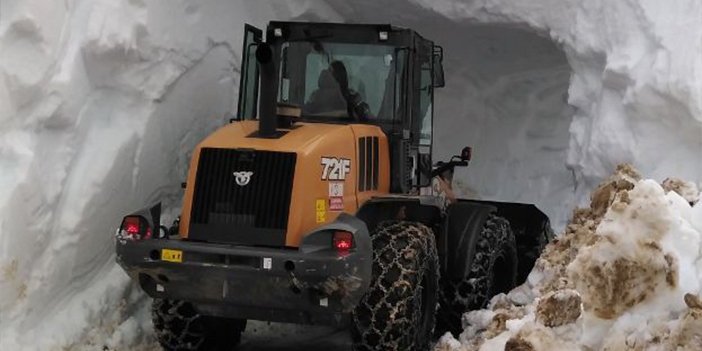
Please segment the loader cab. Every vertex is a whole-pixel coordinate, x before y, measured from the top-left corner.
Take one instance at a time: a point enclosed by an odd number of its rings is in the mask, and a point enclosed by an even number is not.
[[[442,49],[412,30],[388,25],[341,24],[292,22],[270,22],[267,28],[264,43],[262,31],[249,25],[245,25],[245,32],[237,120],[258,119],[261,132],[265,124],[271,126],[261,137],[278,137],[284,135],[284,130],[295,127],[295,123],[370,124],[379,126],[388,138],[391,173],[390,185],[391,193],[406,193],[430,183],[432,166],[431,157],[434,89],[443,86]]]

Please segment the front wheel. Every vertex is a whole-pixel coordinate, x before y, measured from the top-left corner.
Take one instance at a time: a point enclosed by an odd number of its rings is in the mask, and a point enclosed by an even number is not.
[[[439,319],[437,329],[437,335],[449,331],[457,336],[462,332],[461,323],[462,315],[467,312],[484,308],[492,297],[500,293],[506,293],[515,287],[517,279],[517,255],[516,240],[509,223],[505,218],[490,214],[476,242],[475,251],[468,274],[464,279],[458,280],[445,279],[441,281],[442,287],[440,297]]]
[[[403,221],[388,221],[380,224],[372,236],[373,248],[373,257],[372,280],[369,290],[353,313],[351,332],[354,350],[367,351],[376,350],[399,351],[410,350],[425,351],[429,349],[435,322],[438,299],[439,276],[437,251],[433,232],[423,224]]]
[[[165,351],[229,351],[239,344],[242,333],[246,325],[246,320],[206,316],[200,315],[190,303],[184,301],[164,299],[154,299],[152,306],[152,319],[159,343]]]

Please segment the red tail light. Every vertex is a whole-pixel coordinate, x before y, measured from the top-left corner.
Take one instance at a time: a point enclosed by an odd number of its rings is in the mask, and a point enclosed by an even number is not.
[[[124,218],[122,229],[126,234],[127,239],[133,240],[137,240],[150,239],[152,235],[152,231],[150,227],[146,221],[142,217],[136,216],[129,216]]]
[[[124,220],[124,229],[126,230],[127,234],[133,237],[139,235],[140,229],[140,218],[138,217],[126,217]]]
[[[333,242],[334,247],[339,251],[346,251],[352,249],[354,246],[353,236],[352,233],[343,231],[338,231],[334,233]]]

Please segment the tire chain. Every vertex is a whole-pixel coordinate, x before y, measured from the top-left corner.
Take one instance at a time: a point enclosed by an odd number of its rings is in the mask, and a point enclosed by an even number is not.
[[[157,336],[159,342],[167,351],[197,351],[202,345],[205,339],[205,327],[203,323],[202,318],[189,303],[177,300],[159,299],[154,299],[152,306],[152,320]],[[193,331],[199,328],[199,332]]]
[[[491,297],[488,294],[492,283],[489,270],[492,265],[493,252],[503,247],[511,232],[509,223],[506,219],[494,215],[490,215],[480,234],[475,251],[469,274],[465,279],[459,281],[446,279],[442,280],[441,285],[439,303],[439,318],[437,331],[442,333],[448,330],[456,334],[462,331],[461,319],[464,312],[485,308]]]
[[[435,239],[431,229],[420,223],[400,221],[386,221],[380,223],[372,236],[373,248],[373,264],[372,279],[368,294],[363,297],[353,316],[353,323],[360,328],[352,328],[358,341],[353,348],[360,351],[394,351],[415,350],[416,328],[419,324],[421,316],[421,303],[417,303],[417,298],[421,302],[422,294],[421,278],[432,258],[435,262],[436,276],[439,275]],[[427,337],[427,345],[418,345],[417,350],[426,350],[429,346]],[[416,287],[408,297],[407,290]],[[427,331],[428,336],[432,336],[432,331]],[[416,255],[421,255],[418,259],[414,259]]]

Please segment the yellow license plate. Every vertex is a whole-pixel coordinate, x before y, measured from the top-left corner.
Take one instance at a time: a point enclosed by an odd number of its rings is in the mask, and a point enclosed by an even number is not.
[[[163,249],[162,251],[161,258],[164,262],[165,261],[180,263],[182,262],[183,255],[182,251],[178,250]]]

